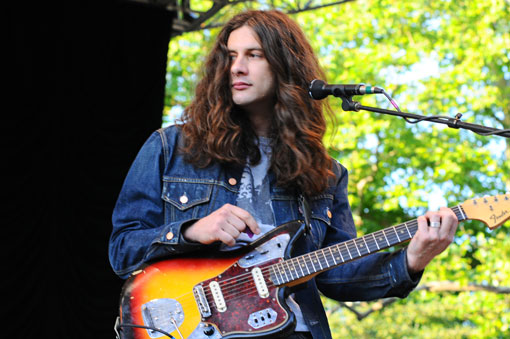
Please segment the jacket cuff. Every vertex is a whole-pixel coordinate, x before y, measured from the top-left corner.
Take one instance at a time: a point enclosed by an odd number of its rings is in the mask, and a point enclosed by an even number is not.
[[[186,247],[191,246],[202,246],[202,244],[196,242],[188,241],[183,237],[183,231],[194,223],[200,219],[191,219],[189,220],[177,223],[172,223],[167,226],[163,228],[162,232],[160,234],[159,239],[160,243],[175,246],[181,245]]]
[[[402,297],[406,296],[417,286],[420,281],[424,271],[419,272],[412,274],[409,273],[407,263],[407,249],[403,249],[395,253],[392,259],[389,263],[389,271],[391,279],[391,284],[394,289],[398,290],[398,295]]]

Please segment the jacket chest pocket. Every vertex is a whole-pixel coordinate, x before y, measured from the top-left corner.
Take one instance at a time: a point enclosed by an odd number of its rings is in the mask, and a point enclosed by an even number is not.
[[[317,248],[321,248],[322,243],[326,234],[327,227],[331,227],[331,219],[332,217],[331,210],[333,199],[332,195],[325,194],[315,197],[313,197],[310,202],[311,212],[311,223],[313,224],[312,231],[315,234],[313,239],[314,243]]]
[[[195,219],[201,218],[207,215],[208,206],[211,199],[214,184],[210,181],[204,180],[174,178],[164,177],[163,181],[162,198],[165,202],[165,219],[166,223],[178,220]]]

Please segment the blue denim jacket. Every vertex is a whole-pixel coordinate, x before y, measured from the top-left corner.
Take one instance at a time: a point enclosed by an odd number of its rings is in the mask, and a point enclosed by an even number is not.
[[[124,278],[144,263],[189,252],[206,249],[210,251],[217,250],[217,246],[186,242],[181,233],[182,227],[206,216],[227,203],[235,204],[243,168],[232,166],[227,167],[215,164],[203,169],[198,169],[186,162],[177,151],[181,133],[179,126],[172,126],[153,132],[135,159],[126,178],[113,213],[113,229],[109,246],[109,258],[115,273]],[[322,273],[295,289],[295,300],[299,303],[309,328],[315,338],[331,338],[326,316],[321,303],[319,292],[328,297],[341,301],[370,300],[389,296],[405,297],[417,285],[419,278],[414,280],[408,275],[405,251],[401,250],[393,253],[376,253]],[[347,195],[348,174],[344,167],[335,162],[333,168],[337,177],[330,180],[329,187],[323,194],[310,198],[312,235],[299,238],[294,247],[294,255],[302,254],[353,238],[356,234]],[[270,173],[270,189],[275,225],[303,218],[299,210],[296,194],[275,186],[275,178]]]

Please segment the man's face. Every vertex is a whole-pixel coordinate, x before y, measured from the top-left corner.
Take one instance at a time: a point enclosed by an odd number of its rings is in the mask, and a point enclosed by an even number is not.
[[[244,26],[231,32],[227,44],[231,61],[231,72],[230,77],[232,89],[232,95],[234,103],[242,107],[249,112],[258,112],[267,114],[274,109],[275,85],[274,75],[266,58],[263,50],[258,40],[255,32],[249,26]]]

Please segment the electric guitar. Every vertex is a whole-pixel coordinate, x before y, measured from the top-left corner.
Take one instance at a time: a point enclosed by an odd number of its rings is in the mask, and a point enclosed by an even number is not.
[[[418,230],[417,219],[410,221],[350,240],[297,257],[289,258],[293,243],[304,232],[304,225],[299,221],[289,222],[278,227],[256,240],[242,252],[234,256],[213,257],[201,256],[170,259],[150,264],[133,273],[123,286],[120,302],[120,314],[116,324],[116,330],[120,338],[134,339],[139,338],[258,338],[284,334],[294,328],[296,319],[285,303],[285,289],[307,281],[322,272],[367,255],[410,240]],[[510,194],[506,194],[470,200],[452,208],[459,221],[472,219],[481,221],[493,230],[510,218]]]

